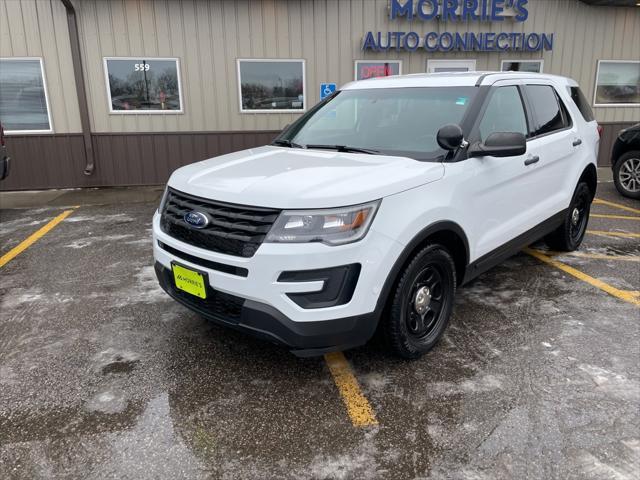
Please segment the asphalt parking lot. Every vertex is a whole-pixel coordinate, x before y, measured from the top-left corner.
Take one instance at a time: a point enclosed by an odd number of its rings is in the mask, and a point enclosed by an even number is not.
[[[640,204],[619,196],[611,183],[601,183],[585,241],[578,253],[557,255],[540,244],[498,266],[459,291],[454,316],[443,341],[425,358],[410,363],[392,357],[375,344],[347,352],[329,368],[330,358],[298,359],[284,349],[208,323],[170,299],[157,285],[152,266],[150,223],[160,192],[152,189],[127,202],[127,193],[70,192],[40,207],[1,210],[0,310],[0,478],[224,478],[235,479],[284,478],[343,479],[359,478],[544,479],[638,479],[640,464]],[[66,211],[65,217],[26,248],[21,242]],[[369,421],[357,423],[357,401],[364,402]]]

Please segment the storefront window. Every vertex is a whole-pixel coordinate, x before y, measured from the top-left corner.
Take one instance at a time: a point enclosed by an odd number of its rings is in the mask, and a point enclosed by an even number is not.
[[[144,58],[105,58],[104,63],[109,105],[111,113],[182,113],[182,99],[179,72],[179,64],[178,59]]]
[[[355,80],[361,80],[378,77],[382,77],[401,74],[401,61],[363,61],[357,60],[355,63]]]
[[[598,106],[617,105],[636,105],[640,104],[640,61],[610,61],[602,60],[598,62],[594,105]]]
[[[238,59],[238,68],[240,103],[240,112],[303,112],[306,108],[305,83],[305,64],[303,60],[278,60]]]
[[[516,60],[503,60],[501,63],[501,70],[504,71],[530,72],[539,73],[543,72],[543,60],[528,60],[524,61]]]
[[[40,133],[52,131],[42,60],[38,58],[2,58],[0,62],[0,119],[7,133]]]

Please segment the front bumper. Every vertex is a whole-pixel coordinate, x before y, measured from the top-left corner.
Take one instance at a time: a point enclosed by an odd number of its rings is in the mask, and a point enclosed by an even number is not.
[[[172,297],[211,320],[245,330],[285,345],[297,351],[310,351],[314,353],[347,348],[365,343],[376,329],[378,300],[386,279],[402,249],[400,243],[373,229],[359,242],[333,247],[318,243],[300,244],[263,243],[252,257],[239,257],[206,250],[180,241],[164,233],[160,227],[160,215],[156,213],[153,220],[153,240],[154,256],[161,284]],[[166,278],[166,272],[170,272],[172,262],[206,273],[210,290],[238,299],[233,316],[211,315],[212,308],[192,303],[193,299],[176,294],[171,277]],[[355,287],[347,302],[331,306],[318,302],[300,301],[300,295],[324,291],[326,284],[316,278],[283,274],[348,266],[358,264],[360,268]]]
[[[332,351],[344,350],[364,344],[374,334],[377,323],[374,313],[354,317],[312,322],[294,322],[276,309],[266,304],[227,295],[220,301],[228,302],[227,315],[221,315],[208,308],[206,303],[198,298],[182,292],[175,287],[170,269],[156,261],[155,270],[161,287],[175,300],[213,322],[233,328],[290,348],[294,354],[302,357],[319,355]],[[215,295],[215,291],[209,288],[209,295]]]

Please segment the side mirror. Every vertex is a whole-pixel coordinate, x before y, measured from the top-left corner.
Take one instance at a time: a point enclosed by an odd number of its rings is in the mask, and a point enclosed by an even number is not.
[[[464,140],[463,132],[460,126],[456,124],[447,124],[440,128],[437,133],[436,139],[439,146],[444,149],[450,151],[455,150],[461,146]]]
[[[484,143],[478,142],[470,146],[468,150],[468,157],[474,157],[491,156],[498,157],[506,157],[522,155],[526,153],[526,138],[522,133],[512,132],[496,132],[489,135]]]

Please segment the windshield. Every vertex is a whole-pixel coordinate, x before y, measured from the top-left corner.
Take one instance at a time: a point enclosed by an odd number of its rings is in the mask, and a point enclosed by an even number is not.
[[[406,156],[420,160],[436,159],[447,153],[437,145],[436,133],[443,125],[451,123],[460,124],[477,90],[473,87],[412,87],[408,88],[362,89],[341,91],[327,102],[318,106],[305,115],[281,136],[278,141],[296,147],[348,147],[352,149],[365,149],[372,153]]]

